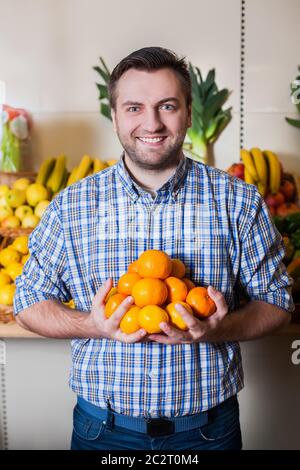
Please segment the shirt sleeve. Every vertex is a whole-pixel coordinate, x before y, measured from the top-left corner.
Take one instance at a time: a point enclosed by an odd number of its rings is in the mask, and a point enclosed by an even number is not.
[[[24,309],[38,302],[45,300],[54,299],[62,301],[69,301],[71,298],[68,288],[68,272],[66,262],[66,256],[62,226],[58,216],[57,201],[53,200],[47,208],[40,222],[30,235],[28,244],[30,256],[24,266],[22,274],[16,278],[16,288],[13,307],[15,316]]]
[[[293,279],[287,272],[283,260],[285,253],[282,237],[274,224],[268,208],[264,200],[257,190],[255,190],[255,197],[248,226],[242,240],[242,247],[239,282],[242,289],[251,300],[260,300],[277,306],[291,313],[295,308],[292,296]]]

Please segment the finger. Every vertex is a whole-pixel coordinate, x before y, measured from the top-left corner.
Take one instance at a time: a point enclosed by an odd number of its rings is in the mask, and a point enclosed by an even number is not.
[[[175,307],[178,312],[182,318],[182,319],[185,323],[188,329],[191,330],[199,329],[201,326],[202,321],[191,314],[180,304],[176,304]]]
[[[165,322],[163,322],[159,324],[159,325],[163,333],[169,337],[174,339],[175,340],[180,341],[178,340],[182,338],[182,331],[177,329],[173,327],[169,324]]]
[[[119,328],[119,325],[122,318],[127,311],[133,303],[135,299],[131,296],[127,296],[117,308],[110,317],[107,321],[113,329],[115,329]]]
[[[112,278],[108,278],[104,283],[99,289],[93,299],[93,305],[97,307],[97,306],[104,305],[104,301],[108,293],[111,289],[112,285]]]
[[[228,307],[225,298],[221,292],[214,289],[212,285],[208,286],[208,293],[211,298],[215,303],[217,308],[215,313],[214,315],[218,314],[217,315],[220,319],[224,317],[228,312]]]
[[[178,340],[168,336],[159,334],[151,334],[150,336],[149,334],[149,339],[156,342],[166,344],[170,344],[168,345],[175,344],[181,344],[182,342]]]
[[[136,332],[131,334],[126,334],[120,331],[115,335],[115,339],[124,342],[131,344],[132,343],[141,342],[145,341],[145,337],[147,334],[147,333],[144,329],[140,329]]]

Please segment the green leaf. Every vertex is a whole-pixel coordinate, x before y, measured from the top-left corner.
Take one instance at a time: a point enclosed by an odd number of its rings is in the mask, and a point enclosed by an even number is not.
[[[107,118],[111,120],[112,120],[111,113],[111,111],[110,106],[104,103],[101,103],[100,107],[100,111],[102,115],[103,115]]]
[[[99,98],[99,100],[106,99],[108,99],[108,87],[105,85],[100,84],[96,83],[96,85],[100,93]]]
[[[101,57],[99,58],[101,63],[104,68],[104,70],[109,78],[111,76],[111,74],[105,62],[104,63],[104,59]]]
[[[94,66],[93,69],[98,72],[106,84],[107,82],[108,84],[109,79],[109,75],[98,66]]]
[[[287,117],[285,118],[288,123],[295,127],[300,128],[300,120],[299,120],[288,118]]]
[[[211,69],[208,73],[204,84],[205,93],[207,93],[207,92],[211,86],[215,83],[215,69]]]
[[[206,104],[203,117],[204,123],[208,123],[216,114],[219,110],[220,111],[223,105],[227,99],[228,97],[228,89],[224,89],[211,96],[209,99],[206,103]]]

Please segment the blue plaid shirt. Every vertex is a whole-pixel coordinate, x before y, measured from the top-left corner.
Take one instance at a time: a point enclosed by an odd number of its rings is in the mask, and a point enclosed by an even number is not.
[[[112,277],[115,285],[130,263],[146,249],[159,249],[183,261],[187,267],[187,275],[197,285],[206,286],[210,284],[223,293],[230,310],[238,308],[242,291],[250,298],[276,305],[291,312],[294,308],[291,292],[292,280],[288,275],[282,261],[284,250],[281,236],[274,226],[266,205],[256,188],[218,169],[195,162],[185,156],[171,179],[157,191],[155,198],[134,183],[121,160],[116,165],[80,181],[62,191],[49,205],[41,221],[32,233],[29,240],[30,258],[26,263],[22,275],[17,278],[14,305],[15,314],[37,302],[49,299],[69,300],[73,297],[77,310],[90,312],[93,297],[106,279]],[[107,339],[73,339],[72,344],[72,365],[70,377],[70,386],[76,394],[101,407],[109,406],[117,412],[128,415],[150,417],[173,417],[197,413],[215,406],[236,393],[243,388],[243,374],[239,344],[235,342],[164,345],[155,342],[128,344]]]

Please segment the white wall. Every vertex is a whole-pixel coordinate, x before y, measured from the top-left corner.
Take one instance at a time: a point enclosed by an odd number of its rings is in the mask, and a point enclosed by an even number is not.
[[[0,0],[1,21],[0,38],[0,79],[6,82],[8,104],[27,108],[33,115],[34,123],[32,160],[26,164],[28,169],[37,168],[43,158],[64,152],[68,155],[71,168],[85,152],[105,159],[118,158],[121,149],[110,123],[98,113],[98,94],[95,84],[99,77],[92,69],[101,54],[110,68],[131,51],[147,45],[162,45],[184,55],[206,74],[210,68],[216,67],[218,85],[232,90],[229,105],[233,106],[233,119],[215,146],[216,166],[223,169],[239,159],[240,0],[186,0],[181,2],[154,0],[150,2],[134,0],[106,2],[97,0]],[[296,0],[246,0],[245,111],[245,147],[258,146],[276,151],[282,158],[286,170],[299,172],[300,132],[283,121],[286,114],[292,116],[295,110],[289,95],[289,83],[296,77],[298,64],[297,47],[300,41],[298,22],[300,11],[300,2]],[[67,385],[70,356],[68,342],[49,340],[7,340],[7,363],[6,370],[9,449],[68,448],[71,429],[71,417],[74,398]],[[299,449],[298,427],[299,417],[299,367],[293,366],[290,360],[292,337],[266,339],[242,345],[247,388],[240,394],[242,423],[245,448]]]

